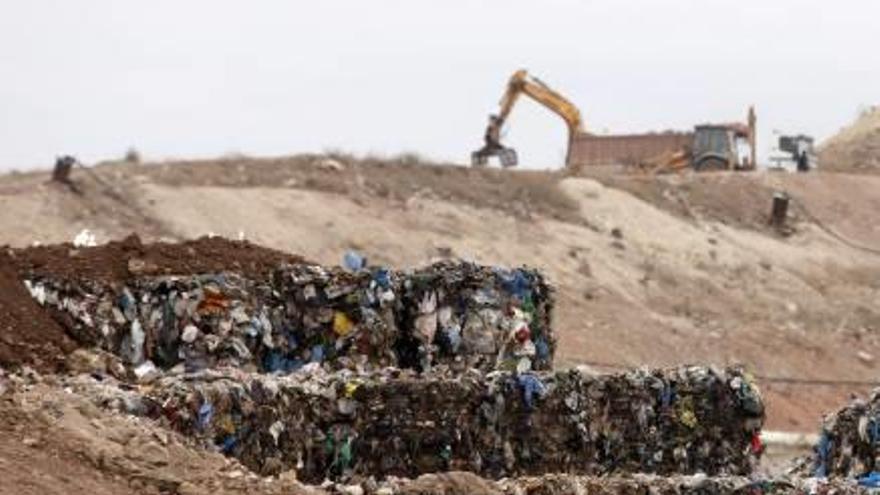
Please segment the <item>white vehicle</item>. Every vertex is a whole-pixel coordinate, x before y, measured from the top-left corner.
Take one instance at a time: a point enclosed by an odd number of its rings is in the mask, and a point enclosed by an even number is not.
[[[800,134],[798,135],[778,135],[777,145],[771,151],[769,155],[770,166],[768,168],[772,170],[782,170],[794,172],[805,172],[817,168],[818,164],[818,160],[814,150],[814,139],[810,136]]]

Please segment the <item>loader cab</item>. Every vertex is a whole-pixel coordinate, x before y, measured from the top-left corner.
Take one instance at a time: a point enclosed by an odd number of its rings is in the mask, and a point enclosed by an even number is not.
[[[748,131],[733,125],[712,125],[700,125],[695,128],[692,152],[692,165],[695,170],[700,171],[744,169],[750,168],[748,161]]]

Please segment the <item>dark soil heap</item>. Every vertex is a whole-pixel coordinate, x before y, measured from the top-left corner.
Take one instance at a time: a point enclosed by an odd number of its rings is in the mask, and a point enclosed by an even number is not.
[[[19,277],[50,276],[71,279],[88,279],[112,283],[117,282],[124,283],[139,275],[186,275],[227,271],[234,271],[250,277],[266,277],[281,263],[301,263],[306,261],[301,257],[253,244],[247,241],[234,241],[218,237],[205,237],[179,243],[160,243],[142,244],[138,236],[132,235],[120,241],[112,241],[104,245],[94,247],[78,248],[69,243],[12,250],[10,254]]]
[[[187,242],[142,244],[137,236],[132,235],[121,241],[114,241],[102,246],[81,248],[66,244],[3,250],[0,254],[0,357],[0,367],[16,367],[27,364],[44,371],[56,371],[63,367],[64,357],[79,346],[65,331],[66,325],[60,324],[65,316],[56,311],[43,308],[32,298],[21,280],[36,276],[53,276],[73,279],[92,279],[120,285],[139,275],[182,275],[233,270],[252,277],[268,277],[280,263],[297,263],[305,261],[300,257],[241,241],[205,237]]]
[[[63,328],[49,316],[47,312],[36,303],[17,276],[13,260],[8,253],[0,252],[0,319],[0,366],[7,367],[25,364],[33,365],[43,370],[55,370],[60,367],[65,355],[77,347],[66,334]]]

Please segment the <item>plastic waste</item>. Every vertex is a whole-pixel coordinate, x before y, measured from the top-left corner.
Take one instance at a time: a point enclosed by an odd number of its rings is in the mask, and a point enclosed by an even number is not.
[[[350,271],[354,272],[358,272],[366,268],[367,264],[366,258],[360,254],[354,251],[349,251],[345,253],[343,260],[343,266]]]
[[[858,478],[858,482],[859,486],[871,488],[880,488],[880,472],[873,471]]]
[[[546,391],[545,387],[541,381],[537,376],[530,373],[519,374],[517,378],[518,383],[521,389],[523,401],[528,410],[532,410],[534,407],[534,401],[536,397],[538,398],[543,397]]]
[[[199,331],[197,327],[193,325],[187,325],[184,329],[181,335],[181,341],[185,343],[193,343],[196,339],[198,337]]]
[[[74,237],[73,242],[74,247],[90,247],[97,246],[96,236],[88,229],[83,229]]]
[[[213,407],[210,403],[204,402],[200,407],[198,413],[198,424],[199,428],[203,430],[208,427],[213,417]]]
[[[135,319],[131,324],[130,337],[131,347],[129,352],[131,364],[139,364],[143,362],[144,358],[144,345],[146,337],[139,320]]]
[[[345,313],[337,311],[334,315],[333,325],[333,329],[336,334],[341,337],[347,336],[354,329],[354,324],[348,317]]]

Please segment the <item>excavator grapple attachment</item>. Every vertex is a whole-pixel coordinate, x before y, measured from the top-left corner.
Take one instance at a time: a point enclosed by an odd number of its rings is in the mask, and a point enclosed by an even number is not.
[[[475,167],[484,167],[488,165],[489,159],[493,156],[497,156],[502,167],[505,168],[510,168],[515,167],[518,163],[518,157],[516,151],[512,148],[505,148],[507,147],[489,150],[483,149],[475,151],[471,155],[471,165]]]

